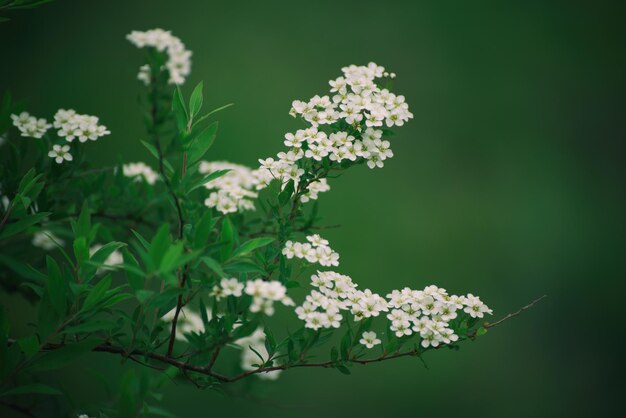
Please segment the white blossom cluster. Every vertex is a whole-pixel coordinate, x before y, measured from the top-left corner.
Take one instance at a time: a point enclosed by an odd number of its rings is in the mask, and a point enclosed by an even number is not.
[[[46,119],[33,117],[27,112],[23,112],[18,115],[12,113],[11,117],[14,126],[21,132],[21,136],[25,137],[42,138],[43,136],[52,125],[48,123]]]
[[[331,87],[329,95],[322,96],[316,95],[307,102],[295,100],[289,113],[294,117],[299,116],[311,126],[285,135],[284,144],[289,150],[277,154],[278,159],[270,158],[260,160],[260,176],[268,183],[274,178],[278,179],[284,184],[292,179],[297,186],[305,171],[303,161],[311,160],[318,162],[328,159],[333,163],[365,161],[370,168],[383,167],[385,159],[393,157],[389,141],[383,140],[383,125],[387,127],[401,126],[413,117],[403,96],[395,94],[377,85],[377,80],[384,77],[392,78],[396,75],[387,73],[384,68],[374,63],[370,63],[366,66],[350,66],[342,68],[343,76],[329,82]],[[300,198],[304,202],[316,199],[319,192],[327,191],[329,188],[324,179],[308,186],[308,194]]]
[[[340,311],[350,311],[354,316],[355,320],[379,316],[380,312],[388,311],[388,302],[378,294],[372,293],[368,288],[364,291],[356,290],[357,286],[350,277],[331,271],[318,271],[311,279],[311,284],[318,289],[313,290],[307,295],[303,304],[296,308],[296,313],[301,320],[305,321],[305,327],[316,330],[322,328],[340,328],[343,317]]]
[[[186,77],[191,73],[191,58],[192,52],[186,49],[182,41],[168,31],[158,28],[145,31],[133,31],[127,35],[127,39],[134,45],[139,48],[151,47],[167,54],[168,59],[164,67],[169,73],[169,84],[184,84]],[[149,86],[151,78],[150,68],[147,64],[139,68],[138,79]]]
[[[99,124],[99,118],[95,116],[84,114],[78,114],[74,109],[59,109],[54,116],[54,128],[58,129],[57,136],[64,138],[69,142],[73,142],[77,138],[79,142],[83,143],[89,140],[94,141],[110,133],[106,126]]]
[[[274,302],[280,302],[286,306],[294,306],[295,304],[292,299],[288,296],[286,287],[278,281],[265,281],[261,279],[254,279],[256,280],[247,281],[245,287],[245,293],[252,296],[253,300],[249,310],[255,314],[259,312],[271,317],[274,313]]]
[[[205,201],[205,205],[211,208],[215,208],[220,212],[224,214],[246,210],[255,210],[254,203],[252,199],[256,199],[258,195],[254,190],[259,181],[256,172],[245,166],[223,161],[210,162],[202,161],[199,166],[198,171],[202,174],[209,174],[221,170],[230,170],[229,172],[217,178],[206,183],[205,186],[208,190],[213,190]]]
[[[449,326],[449,322],[457,317],[457,311],[462,310],[473,318],[482,318],[484,313],[493,313],[479,298],[471,294],[464,296],[448,295],[445,289],[429,286],[422,290],[413,290],[407,287],[401,290],[395,290],[388,294],[386,299],[368,289],[360,292],[350,277],[331,271],[318,271],[311,279],[311,284],[316,288],[307,295],[304,303],[295,309],[298,317],[305,322],[305,327],[313,329],[340,327],[343,317],[340,311],[349,311],[356,321],[366,318],[379,316],[381,312],[388,312],[386,316],[390,322],[389,328],[398,337],[408,336],[418,332],[422,340],[421,344],[424,348],[458,341],[458,337]],[[374,344],[375,336],[367,339],[364,335],[365,345]]]
[[[13,125],[18,128],[24,137],[41,138],[51,127],[58,129],[57,134],[60,137],[70,142],[77,138],[81,143],[90,140],[94,141],[103,136],[111,133],[104,125],[100,125],[98,117],[94,116],[77,114],[74,110],[59,109],[54,116],[54,120],[53,124],[48,123],[46,119],[33,117],[27,112],[23,112],[18,115],[12,114]],[[73,160],[69,145],[64,145],[54,144],[48,154],[49,157],[53,159],[59,164],[64,162]]]
[[[138,182],[144,180],[150,185],[154,185],[159,177],[157,173],[149,166],[142,162],[137,162],[133,163],[123,164],[123,172],[124,176],[134,178]]]
[[[310,263],[315,263],[324,266],[339,266],[339,254],[331,249],[328,244],[329,242],[316,234],[305,237],[308,242],[304,243],[287,241],[281,253],[289,259],[296,258],[307,260]]]
[[[237,278],[222,278],[219,284],[214,286],[210,295],[216,298],[218,301],[228,296],[241,297],[244,288],[244,284],[240,282]]]

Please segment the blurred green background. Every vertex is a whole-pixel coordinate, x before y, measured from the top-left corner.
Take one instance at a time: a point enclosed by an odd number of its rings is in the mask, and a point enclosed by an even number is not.
[[[9,22],[0,24],[0,90],[11,89],[15,96],[26,100],[31,113],[49,118],[59,106],[98,115],[114,134],[90,146],[93,164],[104,165],[119,161],[150,160],[138,139],[145,136],[136,100],[142,85],[135,78],[142,54],[124,39],[128,31],[160,27],[172,30],[193,52],[193,72],[185,87],[186,91],[203,79],[209,108],[234,101],[236,106],[220,114],[220,134],[212,157],[255,166],[257,158],[273,155],[282,148],[282,135],[300,125],[288,115],[291,101],[327,91],[327,81],[339,75],[340,66],[374,61],[399,74],[393,90],[405,95],[416,117],[393,138],[394,158],[379,172],[361,167],[331,182],[332,191],[319,197],[326,223],[344,226],[324,233],[343,259],[340,271],[353,277],[362,286],[383,293],[395,287],[438,284],[455,293],[479,293],[499,317],[546,293],[550,297],[530,311],[456,352],[427,353],[427,370],[414,358],[357,368],[349,378],[331,370],[292,370],[273,383],[263,385],[258,400],[242,395],[224,396],[177,382],[165,392],[164,406],[182,417],[230,416],[283,417],[407,416],[540,417],[612,416],[624,387],[618,357],[623,336],[623,300],[625,264],[624,187],[626,58],[623,2],[567,2],[277,1],[99,1],[59,0],[34,10],[13,13]],[[88,367],[118,369],[119,359],[93,354],[82,366],[57,377],[72,389],[91,386]],[[13,310],[28,309],[27,304],[14,301]]]

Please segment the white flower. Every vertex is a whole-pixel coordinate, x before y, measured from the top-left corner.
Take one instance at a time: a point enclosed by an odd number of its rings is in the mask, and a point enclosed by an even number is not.
[[[162,69],[168,70],[169,75],[169,84],[184,84],[186,77],[191,73],[191,58],[192,52],[186,49],[181,40],[167,31],[158,28],[143,32],[141,31],[133,31],[127,35],[127,39],[138,48],[142,48],[151,47],[167,54],[168,59]],[[147,85],[151,82],[150,66],[144,65],[139,69],[138,79],[142,81]]]
[[[52,125],[42,118],[38,118],[31,116],[28,112],[23,112],[18,115],[12,114],[11,117],[14,126],[19,129],[22,137],[42,138],[43,136]]]
[[[465,298],[463,302],[466,307],[464,308],[464,312],[468,313],[472,318],[483,318],[484,313],[492,314],[492,310],[487,307],[480,299],[480,298],[469,293]]]
[[[286,294],[287,290],[285,286],[278,281],[265,281],[261,279],[257,279],[246,282],[244,292],[254,298],[250,307],[250,311],[254,313],[262,313],[268,316],[272,316],[274,313],[274,302],[281,302],[283,305],[288,306],[293,305],[293,301]]]
[[[324,239],[318,234],[314,234],[306,237],[307,241],[308,241],[315,247],[324,247],[329,245],[329,241]]]
[[[60,164],[66,161],[72,161],[73,158],[69,151],[70,151],[70,145],[57,145],[55,144],[48,154],[49,157],[55,159],[56,163]]]
[[[219,286],[215,286],[212,293],[218,300],[224,297],[231,296],[237,297],[241,297],[243,292],[244,284],[239,282],[237,278],[222,278],[220,282]]]
[[[366,348],[370,349],[374,347],[376,345],[381,344],[381,340],[375,337],[377,337],[377,336],[375,332],[369,332],[365,331],[367,332],[363,332],[362,337],[359,342],[361,344],[366,346]]]
[[[69,142],[77,139],[81,142],[85,142],[89,140],[95,141],[111,132],[103,125],[99,125],[99,118],[95,116],[84,114],[77,114],[75,110],[71,109],[68,110],[60,109],[55,113],[53,126],[58,130],[57,135],[64,138]]]
[[[36,232],[33,237],[32,244],[33,246],[41,248],[47,251],[57,248],[57,244],[61,246],[65,246],[65,242],[50,231],[46,230]]]
[[[365,162],[371,168],[383,168],[385,160],[393,156],[389,141],[382,141],[383,125],[388,127],[401,126],[413,117],[404,98],[378,86],[377,79],[394,76],[375,63],[369,63],[365,66],[352,65],[342,68],[343,75],[329,82],[332,99],[327,95],[316,95],[308,101],[294,100],[289,113],[293,116],[298,116],[310,124],[309,128],[285,134],[284,145],[290,148],[289,152],[278,153],[278,160],[260,160],[264,179],[258,183],[257,190],[265,188],[274,178],[283,184],[292,179],[297,185],[304,172],[300,172],[302,165],[291,167],[295,160],[288,155],[297,151],[298,159],[304,158],[312,161],[316,164],[324,162],[325,167],[353,162]],[[307,190],[300,192],[300,199],[303,203],[317,199],[318,193],[329,190],[325,177],[308,184]],[[331,134],[327,134],[318,130],[321,125],[330,125]],[[343,125],[332,125],[339,121]],[[346,124],[350,127],[346,133]],[[340,131],[338,126],[344,127]]]
[[[295,243],[291,241],[287,241],[281,253],[289,259],[294,258],[305,259],[309,262],[319,264],[323,266],[339,266],[339,254],[333,251],[328,245],[328,241],[315,234],[305,238],[311,243]]]
[[[149,166],[142,162],[137,162],[133,163],[123,164],[123,172],[124,176],[129,177],[133,177],[136,181],[140,182],[144,180],[150,185],[154,185],[159,177],[157,173]]]
[[[222,170],[229,170],[227,173],[205,184],[205,188],[212,191],[209,196],[204,202],[207,207],[215,208],[220,212],[224,214],[255,209],[254,202],[258,195],[254,190],[261,180],[259,173],[262,169],[254,171],[249,168],[242,165],[221,161],[211,162],[201,161],[199,167],[199,173],[204,174],[208,174]],[[266,164],[272,164],[268,160]]]

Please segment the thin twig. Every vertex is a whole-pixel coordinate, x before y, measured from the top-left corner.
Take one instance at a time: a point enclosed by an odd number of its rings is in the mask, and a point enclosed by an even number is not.
[[[156,353],[139,350],[128,351],[122,347],[116,346],[109,344],[103,344],[94,348],[92,351],[97,352],[103,352],[121,355],[125,357],[142,357],[173,366],[184,372],[192,372],[212,377],[223,383],[230,383],[235,382],[256,374],[296,368],[328,368],[335,367],[337,363],[334,361],[330,361],[314,363],[303,363],[289,364],[267,367],[262,367],[233,376],[226,376],[212,371],[213,361],[206,367],[187,363],[178,360],[170,356]],[[384,354],[382,356],[370,359],[364,359],[352,358],[345,361],[349,363],[364,365],[410,356],[421,356],[424,350],[420,351],[416,348],[405,352],[397,352],[391,355]],[[507,320],[519,315],[524,311],[529,309],[546,297],[545,295],[514,312],[508,314],[501,319],[491,324],[485,323],[484,328],[491,328],[502,323]],[[40,351],[50,351],[58,349],[64,346],[63,344],[54,344],[50,343],[42,346]],[[9,340],[9,346],[17,342],[14,340]],[[446,347],[446,345],[441,345],[432,349],[436,349]],[[472,339],[472,335],[467,334],[467,337]]]
[[[547,295],[543,295],[530,303],[524,306],[517,311],[512,313],[507,314],[506,316],[495,322],[491,323],[485,323],[484,328],[492,328],[496,326],[509,319],[519,315],[526,310],[532,308],[535,304],[544,299],[547,298]]]

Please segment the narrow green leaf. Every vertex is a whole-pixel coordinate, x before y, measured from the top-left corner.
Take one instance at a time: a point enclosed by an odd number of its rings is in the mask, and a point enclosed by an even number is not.
[[[169,224],[163,224],[159,229],[150,244],[149,252],[149,256],[152,262],[155,269],[159,266],[164,255],[167,250],[170,246],[172,241],[170,234],[170,228]]]
[[[86,312],[94,308],[99,302],[103,300],[105,295],[107,291],[110,287],[112,280],[110,275],[108,275],[99,281],[89,292],[83,304],[81,311]]]
[[[169,173],[174,172],[174,170],[170,162],[163,157],[160,157],[157,149],[151,144],[143,140],[139,140],[150,153],[158,161],[162,158],[163,163],[164,167],[168,170]]]
[[[211,111],[200,118],[194,121],[194,126],[198,125],[200,123],[212,115],[220,111],[235,105],[232,103],[229,104],[225,105]]]
[[[278,197],[279,203],[281,206],[285,206],[290,200],[292,195],[294,192],[294,182],[293,180],[289,180],[289,181],[285,186],[283,190],[280,193]]]
[[[227,215],[222,222],[222,227],[219,241],[226,243],[221,249],[220,253],[222,260],[227,260],[230,256],[232,249],[234,245],[235,234],[234,227],[230,219]]]
[[[202,107],[203,101],[203,81],[197,84],[192,93],[190,98],[189,105],[189,111],[191,118],[195,117],[198,114]]]
[[[38,223],[43,220],[51,214],[51,212],[40,212],[35,214],[22,217],[21,219],[13,223],[6,224],[0,231],[0,240],[4,240],[24,231],[29,227],[33,225]]]
[[[218,126],[218,122],[214,122],[207,127],[196,136],[191,143],[188,152],[187,151],[188,164],[192,164],[201,159],[214,143],[217,133]]]
[[[167,273],[179,266],[179,261],[181,257],[183,250],[183,242],[179,241],[169,247],[165,253],[162,259],[160,264],[159,271],[163,273]]]
[[[46,257],[48,273],[48,283],[47,290],[51,305],[58,315],[63,316],[66,311],[66,285],[59,267],[55,260],[49,256]]]
[[[271,237],[260,237],[258,238],[252,239],[244,243],[238,248],[235,251],[231,257],[234,258],[244,256],[259,248],[261,248],[275,241],[275,239]]]
[[[34,355],[38,352],[39,348],[39,342],[36,336],[31,336],[29,337],[23,338],[17,341],[20,347],[27,359],[31,358]]]

